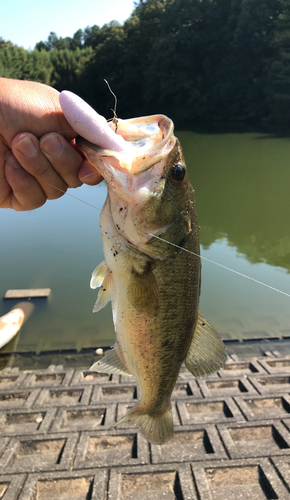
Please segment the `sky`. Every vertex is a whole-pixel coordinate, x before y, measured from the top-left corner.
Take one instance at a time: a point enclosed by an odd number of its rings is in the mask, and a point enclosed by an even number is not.
[[[42,40],[45,41],[51,31],[54,31],[58,37],[72,36],[79,29],[83,29],[88,26],[96,25],[100,26],[113,20],[123,23],[130,15],[134,8],[134,0],[9,0],[2,0],[1,5],[0,28],[0,36],[5,40],[9,40],[13,43],[28,49],[33,49],[36,43]]]

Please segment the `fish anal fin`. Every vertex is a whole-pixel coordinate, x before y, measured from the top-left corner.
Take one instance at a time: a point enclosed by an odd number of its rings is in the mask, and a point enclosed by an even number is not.
[[[226,361],[227,356],[224,344],[216,331],[204,317],[199,312],[196,326],[194,331],[193,338],[184,362],[186,367],[194,376],[199,377],[205,376],[214,373],[223,367]]]
[[[138,426],[142,435],[151,443],[160,445],[170,440],[173,436],[173,422],[171,402],[169,406],[164,412],[151,415],[140,411],[138,407],[138,404],[134,407],[114,425],[117,426],[120,424],[127,423]]]
[[[111,287],[112,273],[107,268],[105,276],[98,294],[96,302],[93,309],[93,312],[97,312],[105,306],[111,299]]]
[[[102,261],[95,269],[92,274],[92,276],[90,282],[90,287],[93,289],[97,288],[101,286],[106,275],[107,267],[105,261]]]
[[[128,288],[128,296],[131,304],[136,308],[138,312],[147,314],[152,317],[157,315],[160,305],[159,295],[157,283],[154,275],[150,268],[143,273],[139,273],[132,269],[129,283]]]
[[[98,373],[119,374],[123,374],[130,375],[130,373],[123,360],[122,361],[122,356],[120,347],[117,342],[111,349],[107,351],[101,359],[91,366],[90,370],[100,372]]]

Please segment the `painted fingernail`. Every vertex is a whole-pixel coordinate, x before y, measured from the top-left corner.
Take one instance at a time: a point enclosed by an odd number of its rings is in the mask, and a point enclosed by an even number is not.
[[[41,142],[41,148],[43,151],[51,156],[58,156],[63,152],[64,148],[58,137],[54,136],[46,136]]]
[[[23,138],[20,142],[15,145],[15,148],[24,156],[28,158],[35,157],[37,154],[37,150],[33,142],[30,137]]]

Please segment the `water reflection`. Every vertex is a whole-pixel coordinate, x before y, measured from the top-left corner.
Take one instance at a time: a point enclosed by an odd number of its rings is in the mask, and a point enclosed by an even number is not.
[[[207,248],[216,240],[226,236],[228,244],[235,247],[252,263],[264,262],[290,270],[290,234],[289,230],[290,212],[289,187],[290,183],[290,140],[281,138],[269,138],[261,140],[264,136],[256,134],[242,134],[202,135],[184,132],[178,134],[184,150],[193,185],[196,190],[197,208],[201,229],[200,236],[202,245]]]
[[[201,307],[202,312],[213,324],[223,338],[238,338],[249,339],[290,335],[290,298],[267,288],[258,283],[235,274],[221,267],[216,266],[206,260],[202,260],[202,284]],[[201,247],[201,255],[222,265],[226,266],[254,279],[284,291],[290,294],[290,275],[282,268],[274,267],[265,263],[253,264],[238,252],[237,248],[229,245],[227,239],[216,240],[208,249]]]

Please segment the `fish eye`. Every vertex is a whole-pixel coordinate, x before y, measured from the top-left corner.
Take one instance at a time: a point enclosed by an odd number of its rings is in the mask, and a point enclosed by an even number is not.
[[[171,176],[174,181],[181,181],[184,179],[186,170],[184,163],[178,162],[172,168],[171,172]]]

